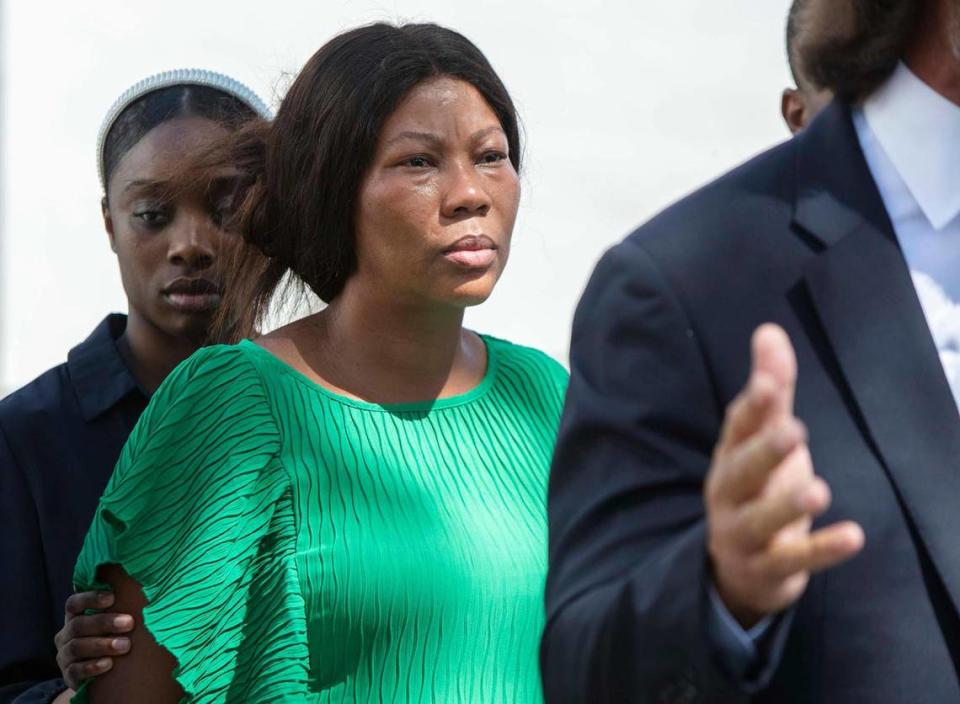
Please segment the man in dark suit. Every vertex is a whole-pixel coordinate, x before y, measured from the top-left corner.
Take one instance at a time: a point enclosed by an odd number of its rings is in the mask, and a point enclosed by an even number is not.
[[[547,702],[886,703],[960,701],[960,273],[960,0],[811,0],[802,17],[805,71],[839,97],[793,141],[765,153],[662,213],[603,256],[581,302],[573,329],[570,389],[550,486],[550,569],[541,662]]]

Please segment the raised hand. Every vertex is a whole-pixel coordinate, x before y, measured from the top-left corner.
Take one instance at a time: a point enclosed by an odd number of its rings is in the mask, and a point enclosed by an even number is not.
[[[775,324],[758,327],[752,339],[752,368],[747,386],[730,405],[705,485],[708,531],[708,548],[717,592],[732,615],[747,629],[767,615],[786,609],[802,595],[812,573],[837,565],[855,555],[865,543],[861,526],[847,520],[811,532],[812,519],[826,510],[831,500],[829,485],[815,475],[808,447],[805,427],[793,414],[797,367],[795,354],[787,334]]]

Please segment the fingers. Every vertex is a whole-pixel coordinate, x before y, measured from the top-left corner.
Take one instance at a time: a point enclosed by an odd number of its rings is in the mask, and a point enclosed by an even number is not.
[[[95,636],[107,637],[116,634],[122,634],[131,631],[134,626],[134,620],[130,615],[110,613],[106,614],[100,614],[77,616],[71,618],[54,639],[59,649],[74,639]]]
[[[718,461],[715,468],[715,476],[711,478],[711,489],[716,499],[734,505],[747,501],[761,492],[772,474],[790,454],[805,443],[807,438],[805,426],[799,421],[791,417],[780,422],[751,437],[729,452]]]
[[[723,560],[720,554],[713,554],[714,582],[721,599],[734,617],[744,628],[750,628],[764,616],[783,610],[799,599],[805,590],[811,574],[834,567],[856,555],[864,546],[864,533],[858,524],[850,522],[838,523],[811,533],[805,524],[799,522],[782,530],[768,547],[745,559]]]
[[[770,418],[792,414],[797,371],[797,363],[793,348],[786,333],[776,325],[766,324],[757,328],[751,340],[751,373],[745,388],[729,406],[718,448],[731,448],[759,430]]]
[[[837,565],[856,555],[863,547],[865,539],[862,528],[854,522],[847,521],[828,526],[801,537],[795,536],[774,545],[759,558],[761,570],[775,579],[784,579],[799,572],[815,573]]]
[[[751,342],[752,364],[751,376],[762,373],[768,375],[773,379],[777,389],[775,401],[775,412],[783,414],[792,413],[797,373],[797,362],[795,352],[788,336],[782,328],[773,324],[765,324],[758,327],[754,333]]]
[[[82,615],[88,610],[101,610],[110,607],[114,602],[114,595],[109,592],[103,592],[89,591],[74,594],[69,597],[65,604],[65,622],[76,616]]]
[[[717,449],[719,455],[733,448],[760,430],[768,419],[774,406],[777,390],[775,378],[765,373],[757,373],[752,375],[743,391],[734,399],[728,407]]]
[[[745,388],[729,405],[714,456],[721,456],[732,449],[776,420],[792,416],[797,370],[796,356],[788,337],[781,327],[771,324],[766,324],[757,328],[751,340],[751,373]]]
[[[798,445],[806,441],[805,432],[792,413],[797,371],[796,356],[786,333],[777,325],[767,324],[757,328],[751,342],[752,355],[751,374],[746,387],[728,407],[714,457],[714,471],[708,481],[708,489],[721,497],[737,502],[750,498],[760,491],[775,467]]]
[[[97,660],[73,663],[65,667],[61,667],[61,673],[65,682],[69,688],[76,690],[86,680],[92,677],[100,675],[112,669],[114,661],[110,658],[101,658]]]
[[[75,688],[86,679],[104,673],[113,667],[113,657],[123,655],[131,649],[131,640],[126,637],[111,637],[109,633],[111,628],[127,631],[132,629],[133,621],[131,616],[103,614],[95,616],[84,616],[76,617],[65,627],[64,631],[73,626],[84,632],[95,632],[98,636],[85,636],[65,638],[62,630],[58,637],[58,646],[57,661],[64,679],[70,687]]]
[[[86,661],[91,661],[106,657],[125,654],[130,650],[130,639],[125,637],[88,637],[71,640],[60,649],[57,657],[66,665]]]
[[[784,329],[768,323],[757,328],[751,340],[751,375],[745,388],[729,405],[705,484],[708,529],[707,542],[716,587],[721,598],[741,625],[749,626],[763,615],[783,609],[802,595],[811,573],[837,565],[857,553],[864,545],[863,529],[853,523],[841,523],[810,533],[813,518],[826,510],[831,500],[829,486],[814,474],[804,426],[793,414],[797,374],[797,356]]]
[[[819,477],[810,477],[800,482],[795,482],[791,485],[764,498],[745,505],[740,514],[736,529],[740,542],[748,552],[760,551],[767,547],[781,530],[803,518],[821,515],[829,506],[831,497],[828,485]]]

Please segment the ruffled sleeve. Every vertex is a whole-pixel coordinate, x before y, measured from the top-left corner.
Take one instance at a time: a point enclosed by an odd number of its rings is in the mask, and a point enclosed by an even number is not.
[[[79,590],[99,588],[95,575],[102,564],[118,564],[142,586],[148,603],[143,612],[144,625],[178,662],[174,675],[186,693],[186,702],[238,702],[275,701],[304,691],[308,662],[304,608],[293,561],[295,530],[290,482],[278,458],[282,440],[260,377],[242,347],[219,346],[202,350],[178,367],[161,386],[127,442],[96,513],[75,568],[74,583]],[[86,701],[83,687],[74,702]]]

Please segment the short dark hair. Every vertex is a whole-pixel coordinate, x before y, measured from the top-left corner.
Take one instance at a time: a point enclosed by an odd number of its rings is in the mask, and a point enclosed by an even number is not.
[[[786,50],[789,68],[795,84],[801,88],[801,83],[799,62],[795,55],[796,46],[799,29],[799,17],[804,8],[807,4],[807,0],[793,0],[789,9],[786,24]]]
[[[121,159],[132,148],[150,131],[161,124],[178,117],[197,116],[212,120],[232,129],[257,116],[252,108],[236,97],[215,88],[201,85],[185,84],[165,87],[145,94],[125,108],[112,123],[104,140],[102,169],[105,190],[109,185],[110,179]]]
[[[811,0],[802,3],[794,17],[793,60],[797,62],[794,73],[806,77],[816,87],[833,91],[837,96],[848,101],[858,100],[867,96],[889,77],[902,57],[916,25],[923,0]]]
[[[226,291],[216,327],[217,339],[236,339],[254,334],[281,280],[289,270],[327,303],[339,295],[356,268],[355,217],[360,186],[374,156],[382,126],[412,88],[431,77],[448,76],[468,82],[482,95],[500,121],[508,143],[510,160],[519,173],[521,164],[521,139],[516,110],[506,88],[482,52],[462,34],[434,24],[396,25],[377,23],[347,31],[328,42],[309,59],[283,99],[273,122],[240,132],[215,162],[239,168],[245,175],[237,210],[228,227],[239,232],[250,247],[240,247],[233,266],[227,270]]]

